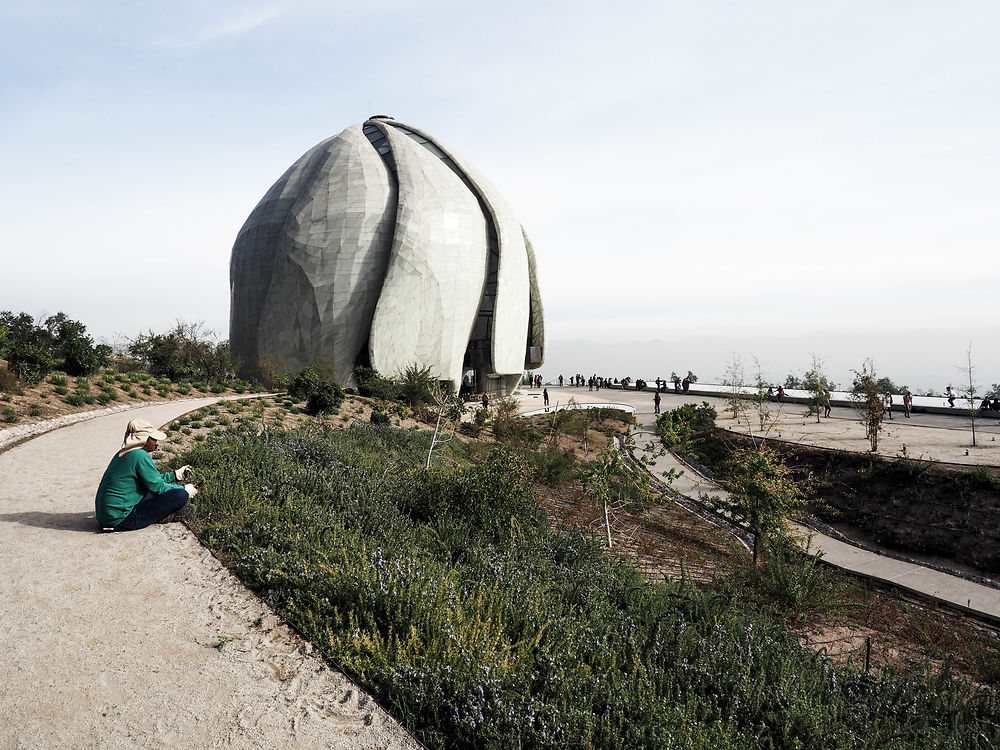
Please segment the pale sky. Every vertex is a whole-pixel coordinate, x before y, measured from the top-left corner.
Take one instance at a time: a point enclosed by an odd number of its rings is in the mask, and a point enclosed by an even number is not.
[[[869,356],[895,381],[941,389],[956,373],[971,340],[982,384],[1000,383],[1000,247],[1000,4],[993,2],[774,2],[770,3],[444,2],[16,2],[1,0],[0,56],[0,308],[40,315],[63,311],[104,340],[196,320],[228,336],[228,262],[233,239],[255,204],[291,163],[317,142],[380,112],[428,131],[481,169],[508,199],[536,246],[548,334],[546,377],[577,371],[649,377],[695,366],[708,378],[722,376],[728,356],[760,357],[774,378],[807,368],[811,351],[827,359],[838,382]]]

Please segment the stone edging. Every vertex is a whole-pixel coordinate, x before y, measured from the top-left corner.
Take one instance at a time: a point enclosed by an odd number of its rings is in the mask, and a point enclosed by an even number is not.
[[[169,401],[141,401],[127,404],[121,404],[111,407],[68,414],[42,421],[0,430],[0,452],[5,451],[23,442],[56,429],[83,421],[123,411],[155,405],[170,403]],[[182,399],[175,401],[195,400],[197,399]]]
[[[214,398],[218,401],[262,397],[275,394],[269,393],[261,394],[241,394],[224,396],[208,395],[182,399],[151,401],[142,401],[64,415],[43,421],[0,430],[0,453],[31,439],[51,431],[83,421],[129,410],[171,403],[182,403]]]

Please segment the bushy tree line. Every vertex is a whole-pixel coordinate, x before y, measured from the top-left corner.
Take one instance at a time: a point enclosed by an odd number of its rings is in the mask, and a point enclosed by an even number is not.
[[[106,344],[96,344],[83,323],[69,318],[63,311],[38,321],[28,313],[5,311],[0,313],[0,358],[7,361],[9,370],[23,385],[37,384],[51,372],[60,371],[72,377],[88,376],[110,366],[123,371],[143,371],[155,377],[175,381],[194,380],[215,383],[231,383],[236,379],[237,364],[232,357],[228,341],[215,342],[214,334],[201,323],[178,323],[166,333],[143,332],[129,341],[118,351]]]
[[[165,377],[175,381],[195,379],[217,382],[228,382],[235,378],[236,367],[232,357],[228,341],[214,342],[212,333],[201,323],[186,323],[178,321],[173,329],[163,334],[156,334],[151,330],[130,341],[126,351],[140,368],[157,377]]]
[[[86,334],[86,328],[81,322],[71,320],[63,311],[37,322],[30,314],[4,311],[0,313],[0,358],[7,360],[10,371],[25,383],[31,384],[39,381],[52,370],[61,370],[72,376],[83,376],[91,374],[109,363],[113,348],[105,344],[95,344],[92,338]]]

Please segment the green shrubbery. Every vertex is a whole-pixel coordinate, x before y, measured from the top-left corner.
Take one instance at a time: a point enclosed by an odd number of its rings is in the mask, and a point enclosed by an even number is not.
[[[145,371],[156,377],[165,377],[172,381],[195,379],[217,382],[228,382],[234,378],[234,366],[228,341],[214,342],[212,333],[200,323],[191,324],[178,322],[173,329],[164,334],[149,332],[138,336],[129,343],[128,352]],[[199,390],[205,391],[204,382],[199,382]]]
[[[532,451],[528,454],[535,468],[535,474],[540,481],[550,485],[563,485],[578,477],[579,469],[575,454],[565,451],[553,446],[543,450]]]
[[[391,379],[382,375],[375,369],[365,366],[357,366],[354,371],[354,375],[359,395],[386,401],[395,401],[400,399],[400,392],[399,385]]]
[[[715,409],[705,401],[701,405],[685,404],[658,415],[656,419],[656,431],[665,446],[669,448],[685,444],[697,433],[707,430],[714,426],[717,413]]]
[[[14,314],[10,311],[2,311],[0,315],[0,358],[7,360],[11,372],[26,384],[37,384],[52,370],[59,368],[74,376],[91,374],[109,363],[112,349],[105,344],[95,345],[92,338],[86,335],[86,327],[61,312],[37,322],[27,313]]]
[[[312,368],[305,368],[290,380],[288,387],[288,392],[291,399],[298,402],[305,402],[305,409],[308,414],[316,416],[334,413],[338,410],[344,399],[344,391],[339,385],[331,380],[322,377]]]
[[[946,674],[927,677],[861,673],[840,667],[802,648],[794,634],[748,602],[683,583],[649,583],[627,563],[606,554],[592,538],[576,531],[550,530],[531,499],[524,459],[502,448],[466,461],[466,445],[456,440],[442,448],[454,468],[423,469],[429,435],[359,424],[349,430],[235,431],[204,442],[178,462],[194,464],[206,483],[199,498],[201,538],[228,558],[237,574],[392,710],[426,745],[453,748],[777,748],[988,747],[998,740],[996,693],[967,688]]]

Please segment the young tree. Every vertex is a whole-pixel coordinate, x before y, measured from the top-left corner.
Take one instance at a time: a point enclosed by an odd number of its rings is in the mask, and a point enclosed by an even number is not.
[[[729,462],[725,486],[730,494],[730,509],[733,515],[743,522],[753,535],[752,556],[756,565],[761,541],[774,543],[786,536],[785,521],[793,510],[802,504],[803,494],[781,457],[772,449],[762,443],[751,448],[738,449]]]
[[[755,391],[751,397],[759,426],[760,433],[764,435],[768,432],[780,413],[780,404],[778,413],[772,418],[769,393],[772,386],[763,378],[759,360],[754,357],[755,373]],[[748,431],[752,431],[748,420]]]
[[[974,375],[975,368],[972,359],[972,344],[970,340],[967,352],[966,364],[958,367],[968,379],[968,389],[965,398],[968,404],[968,412],[972,435],[972,446],[977,447],[977,435],[976,428],[978,413],[975,403],[975,399],[979,391]]]
[[[454,438],[458,423],[466,410],[464,402],[457,394],[448,393],[439,388],[432,396],[437,406],[437,417],[426,459],[425,468],[429,470],[433,452],[437,446]],[[441,426],[444,419],[452,423],[452,435],[445,437],[441,436]]]
[[[870,443],[872,452],[876,452],[886,414],[883,398],[883,392],[880,388],[872,360],[868,359],[864,363],[861,371],[854,370],[855,379],[853,385],[851,398],[859,415],[859,422],[865,427],[866,437]]]
[[[733,353],[726,368],[723,382],[728,388],[727,400],[734,419],[739,423],[746,413],[744,370],[741,358],[737,354]]]
[[[800,382],[800,388],[809,392],[807,416],[815,414],[817,423],[821,422],[820,417],[826,397],[837,385],[829,381],[823,371],[824,361],[814,353],[811,356],[811,368],[805,372]]]
[[[607,448],[600,453],[596,460],[585,463],[582,473],[584,483],[590,495],[599,505],[602,511],[604,528],[608,549],[612,549],[615,517],[622,511],[632,508],[648,508],[653,502],[655,498],[648,473],[629,470],[623,451],[619,449],[615,441],[611,441]],[[626,451],[634,449],[634,439],[630,433],[624,437]],[[677,474],[670,472],[664,475],[668,482]]]

